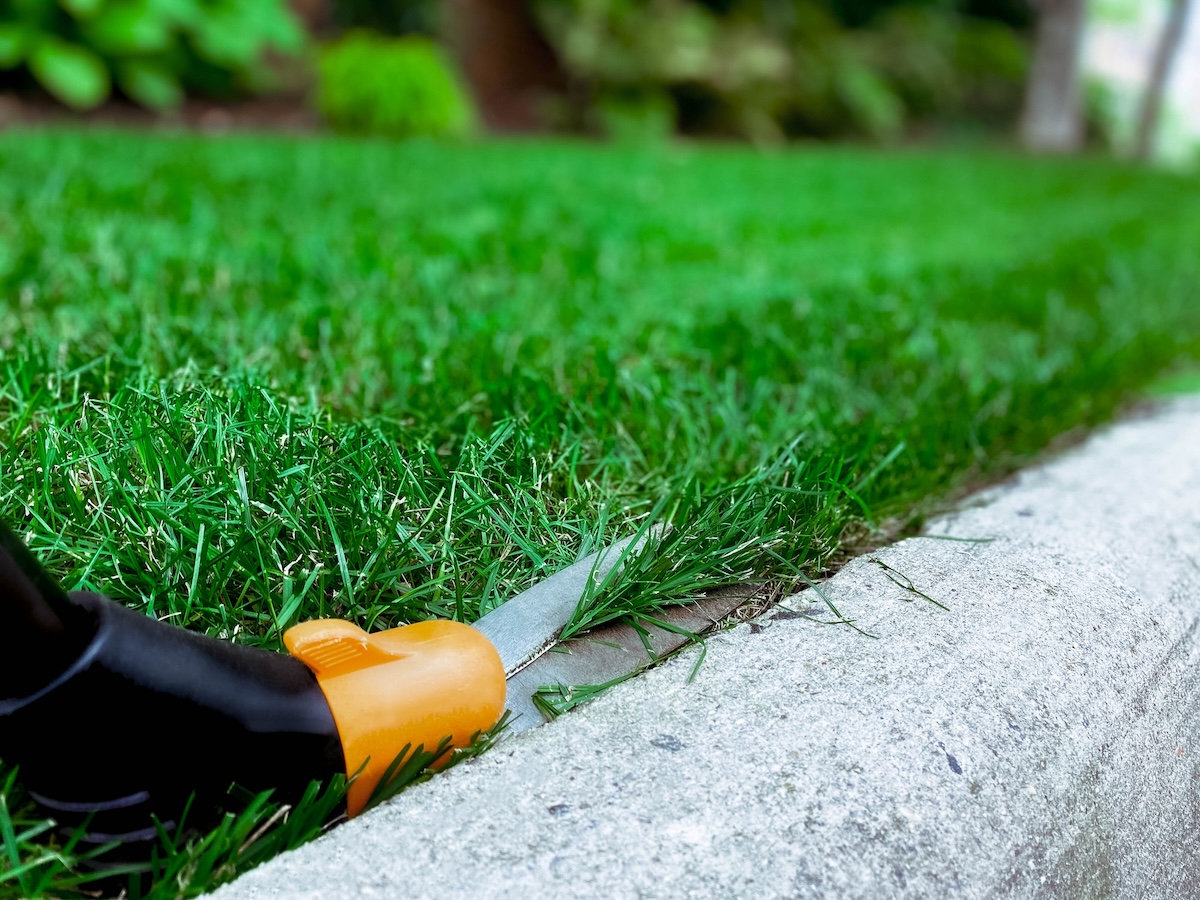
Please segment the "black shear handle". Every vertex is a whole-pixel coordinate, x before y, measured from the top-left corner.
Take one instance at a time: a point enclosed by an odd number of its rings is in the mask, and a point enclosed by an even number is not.
[[[91,640],[96,630],[95,618],[91,613],[73,602],[58,584],[46,573],[18,535],[0,519],[0,699],[24,696],[40,689],[54,679],[76,659]]]

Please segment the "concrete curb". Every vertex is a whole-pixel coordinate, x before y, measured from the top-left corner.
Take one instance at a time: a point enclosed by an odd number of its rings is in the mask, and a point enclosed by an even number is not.
[[[774,897],[1181,897],[1200,896],[1200,400],[1191,398],[1105,431],[1071,454],[984,494],[930,527],[928,534],[961,540],[914,538],[853,562],[824,587],[833,602],[874,638],[820,623],[828,615],[811,590],[792,600],[791,608],[715,636],[693,682],[694,649],[548,726],[529,732],[216,892],[218,898],[407,896]],[[900,586],[907,579],[946,610]]]

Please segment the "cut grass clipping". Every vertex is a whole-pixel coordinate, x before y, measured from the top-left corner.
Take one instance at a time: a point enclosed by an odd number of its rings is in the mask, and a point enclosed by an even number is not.
[[[842,149],[764,154],[726,148],[678,148],[649,152],[546,143],[451,146],[313,140],[10,132],[0,137],[0,507],[69,589],[94,589],[186,628],[274,649],[287,626],[318,616],[343,616],[371,630],[433,617],[472,619],[604,543],[652,523],[672,526],[655,553],[590,598],[570,630],[622,617],[644,617],[720,583],[817,577],[848,526],[919,514],[922,502],[1018,464],[1063,432],[1103,420],[1164,370],[1194,371],[1200,347],[1200,183],[1091,161],[1037,161],[951,153],[886,155]],[[7,896],[82,891],[69,846],[34,822],[15,781],[7,791],[0,892]],[[196,836],[149,891],[187,893],[213,887],[243,867],[229,856],[276,815],[264,807],[223,835]],[[317,817],[292,810],[293,836],[315,834]],[[278,849],[294,837],[270,838],[282,818],[249,844]]]

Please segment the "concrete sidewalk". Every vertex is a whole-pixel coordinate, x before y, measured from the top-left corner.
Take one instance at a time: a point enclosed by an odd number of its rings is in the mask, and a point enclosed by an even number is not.
[[[914,538],[853,562],[823,587],[830,599],[872,637],[820,622],[829,614],[812,590],[753,622],[714,636],[693,682],[694,649],[543,728],[524,734],[216,892],[221,900],[268,897],[743,897],[1200,897],[1200,400],[1188,399],[1107,430],[1063,458],[977,497],[927,532],[966,540]],[[896,584],[907,579],[946,610]]]

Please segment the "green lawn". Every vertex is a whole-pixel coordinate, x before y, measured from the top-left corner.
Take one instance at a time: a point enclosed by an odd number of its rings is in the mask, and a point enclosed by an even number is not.
[[[576,144],[399,145],[339,140],[7,133],[0,141],[0,509],[69,588],[92,588],[193,629],[276,648],[284,628],[306,618],[340,615],[375,629],[433,616],[472,619],[602,542],[652,522],[673,524],[657,555],[592,600],[576,627],[621,615],[645,615],[706,587],[740,580],[818,575],[849,524],[912,516],[971,479],[1008,470],[1069,429],[1101,421],[1165,370],[1200,360],[1200,181],[1092,161],[1044,161],[939,152],[890,155],[844,148],[773,153],[716,147],[635,151]]]

